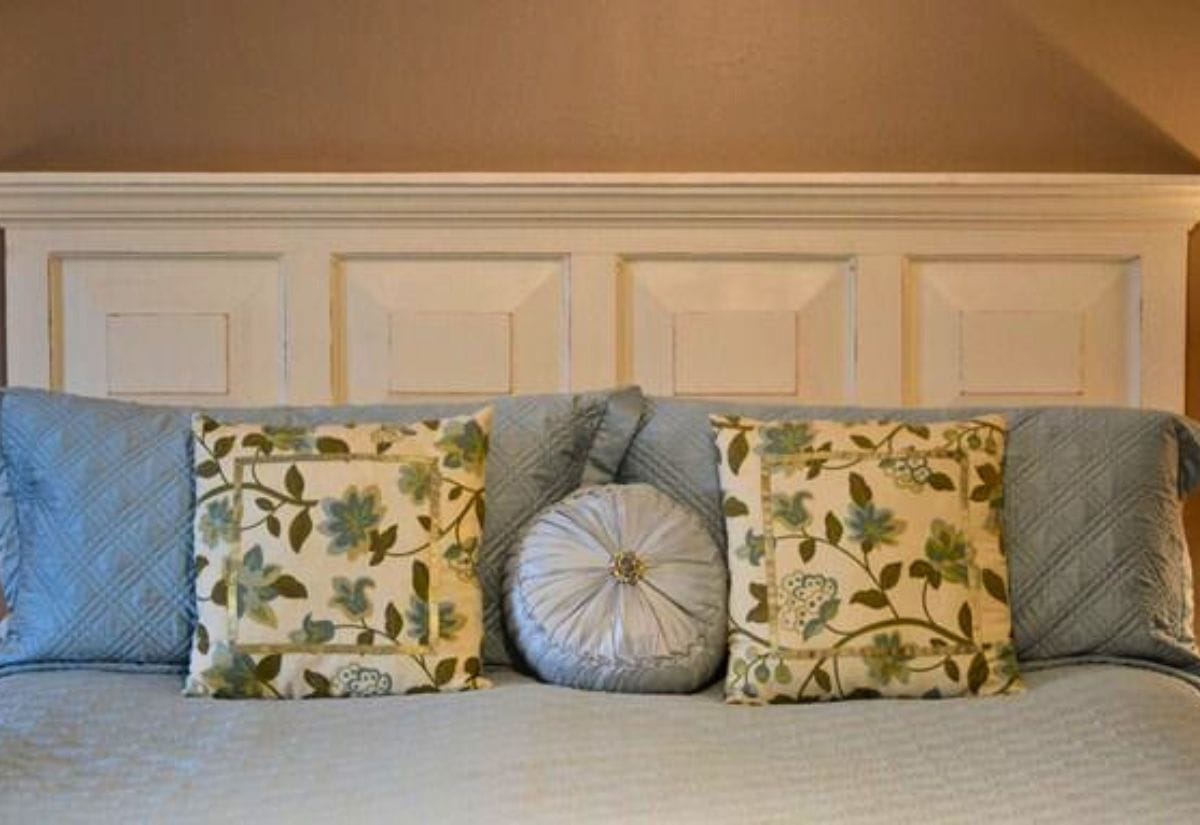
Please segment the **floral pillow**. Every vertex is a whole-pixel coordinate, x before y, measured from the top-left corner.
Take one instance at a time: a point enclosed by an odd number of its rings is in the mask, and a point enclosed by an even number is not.
[[[1003,484],[1004,418],[993,416],[923,425],[886,422],[791,421],[768,423],[732,416],[713,416],[728,542],[731,583],[727,700],[736,703],[779,703],[874,697],[933,697],[1009,693],[1021,690],[1012,641],[1007,568],[1000,536]]]
[[[475,569],[484,512],[484,468],[492,412],[489,407],[473,415],[404,425],[370,424],[300,428],[223,424],[200,414],[193,419],[196,506],[194,538],[198,619],[184,693],[196,696],[285,698],[413,693],[481,688],[482,596]]]

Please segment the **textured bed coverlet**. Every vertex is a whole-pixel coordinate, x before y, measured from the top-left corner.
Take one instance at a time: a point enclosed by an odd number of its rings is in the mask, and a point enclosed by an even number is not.
[[[718,688],[692,696],[596,694],[549,686],[500,670],[497,690],[476,693],[335,702],[197,703],[179,696],[179,677],[147,674],[63,672],[17,674],[0,680],[0,820],[16,822],[131,821],[212,822],[621,822],[698,823],[923,821],[928,822],[1200,822],[1200,690],[1164,673],[1112,665],[1071,665],[1030,673],[1026,695],[978,700],[848,702],[832,706],[734,708],[722,704]]]

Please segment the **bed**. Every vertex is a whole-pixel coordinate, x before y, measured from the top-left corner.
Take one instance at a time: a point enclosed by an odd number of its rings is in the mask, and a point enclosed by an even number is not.
[[[795,709],[785,725],[774,715],[724,706],[716,688],[691,697],[593,694],[547,686],[508,671],[496,672],[497,690],[392,702],[196,703],[179,697],[179,676],[76,672],[8,676],[0,693],[0,800],[23,821],[496,822],[981,822],[1188,822],[1200,812],[1196,775],[1200,760],[1200,693],[1194,680],[1118,664],[1069,664],[1028,673],[1029,692],[1017,700],[853,703]]]
[[[619,481],[651,483],[700,513],[718,539],[721,508],[706,414],[745,408],[775,418],[798,409],[853,418],[866,406],[921,420],[965,409],[1007,409],[1028,439],[1013,455],[1010,513],[1027,536],[1012,563],[1014,631],[1027,690],[1018,696],[930,701],[850,701],[781,709],[726,706],[719,682],[691,695],[626,695],[546,686],[503,656],[490,658],[495,690],[362,701],[216,702],[181,697],[182,661],[76,661],[59,656],[0,667],[0,819],[19,821],[797,822],[1186,822],[1200,819],[1200,671],[1178,499],[1200,476],[1200,441],[1182,413],[1187,230],[1200,214],[1200,185],[1191,179],[1076,176],[509,177],[1,175],[0,224],[5,228],[8,383],[112,399],[207,409],[278,405],[470,403],[493,396],[584,393],[638,383],[648,396],[606,471]],[[83,438],[66,417],[24,440],[52,446]]]

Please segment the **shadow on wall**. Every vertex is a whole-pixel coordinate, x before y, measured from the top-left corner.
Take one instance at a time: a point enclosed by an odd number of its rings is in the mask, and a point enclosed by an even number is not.
[[[1200,125],[1177,114],[1200,101],[1200,30],[1195,3],[1074,0],[839,0],[762,0],[751,6],[719,0],[535,0],[520,4],[425,3],[365,0],[349,6],[317,0],[217,0],[188,6],[132,0],[46,3],[11,0],[0,7],[0,169],[164,171],[1026,171],[1200,172]]]
[[[1105,86],[1192,158],[1193,170],[1200,153],[1200,51],[1195,47],[1200,34],[1200,5],[1192,0],[1160,0],[1152,5],[1131,0],[1113,0],[1099,5],[1092,0],[1001,0],[1013,13],[1042,35],[1046,43]]]

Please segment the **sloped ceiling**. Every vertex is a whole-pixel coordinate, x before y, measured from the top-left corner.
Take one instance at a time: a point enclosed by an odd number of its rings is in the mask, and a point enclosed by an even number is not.
[[[324,0],[75,0],[6,0],[0,4],[0,170],[103,170],[678,171],[1055,171],[1200,172],[1200,3],[1190,0],[614,0],[529,0],[525,2],[328,2]]]
[[[1095,78],[1191,157],[1194,168],[1200,155],[1200,3],[1195,0],[1154,0],[1150,2],[1094,2],[1086,0],[1009,0],[1009,7],[1083,71]]]

